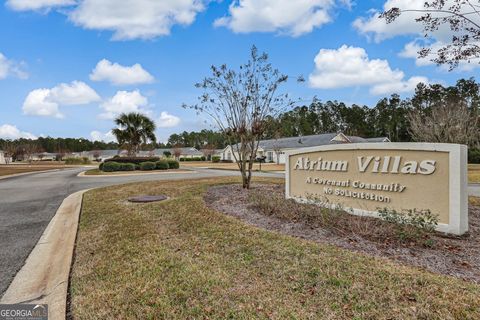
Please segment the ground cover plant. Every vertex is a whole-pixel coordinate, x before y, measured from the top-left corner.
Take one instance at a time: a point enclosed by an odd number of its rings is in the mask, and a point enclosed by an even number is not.
[[[212,208],[241,219],[256,226],[322,243],[326,243],[371,255],[390,258],[405,264],[422,267],[434,272],[445,274],[480,283],[480,211],[478,199],[472,198],[469,210],[469,234],[459,237],[433,232],[437,222],[437,217],[427,210],[410,210],[404,213],[382,208],[380,214],[386,220],[355,216],[340,210],[333,210],[305,204],[299,204],[293,200],[284,198],[284,184],[257,185],[246,194],[239,186],[232,185],[210,188],[206,195],[206,201]]]
[[[130,319],[134,318],[185,319],[447,319],[474,319],[480,317],[480,287],[472,283],[398,264],[386,259],[357,253],[326,244],[317,243],[261,229],[207,207],[205,194],[212,185],[241,182],[236,178],[178,181],[145,182],[94,190],[87,193],[84,200],[71,276],[69,316],[76,319]],[[125,199],[138,194],[164,194],[170,197],[169,201],[147,204],[130,204]],[[261,180],[265,183],[275,180]]]

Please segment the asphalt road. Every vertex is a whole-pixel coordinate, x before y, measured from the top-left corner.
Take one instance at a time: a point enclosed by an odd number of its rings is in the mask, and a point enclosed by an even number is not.
[[[187,179],[239,175],[234,171],[197,169],[193,172],[185,173],[167,173],[132,176],[104,177],[77,177],[77,174],[87,169],[83,168],[41,173],[37,173],[0,180],[0,298],[16,274],[22,267],[26,259],[57,210],[64,198],[73,193],[85,189],[133,182],[162,180]],[[267,174],[257,173],[255,175],[283,177],[283,174]]]

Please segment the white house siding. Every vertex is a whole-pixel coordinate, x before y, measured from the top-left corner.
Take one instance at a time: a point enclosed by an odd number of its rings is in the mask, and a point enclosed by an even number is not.
[[[0,164],[6,164],[4,152],[0,150]]]
[[[390,142],[389,138],[383,137],[367,139],[354,136],[347,136],[342,133],[329,133],[325,134],[307,136],[282,138],[271,140],[263,140],[259,142],[259,146],[256,157],[266,156],[266,162],[285,164],[286,160],[284,152],[288,150],[332,144],[354,143],[377,142]],[[221,154],[221,160],[235,160],[234,153],[239,159],[237,151],[234,151],[237,147],[227,146]],[[280,154],[276,154],[278,150]]]

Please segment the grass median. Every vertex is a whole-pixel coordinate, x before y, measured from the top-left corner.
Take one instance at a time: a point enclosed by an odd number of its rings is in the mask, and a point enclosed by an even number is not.
[[[94,190],[85,194],[70,285],[72,317],[79,319],[163,318],[170,319],[323,319],[480,319],[480,286],[450,277],[438,275],[394,263],[387,259],[375,258],[328,245],[319,244],[259,229],[205,207],[203,195],[210,185],[239,182],[234,178],[163,182],[145,182]],[[141,194],[165,194],[172,198],[168,201],[149,204],[129,204],[125,198]],[[278,183],[279,180],[260,179],[264,182]]]
[[[18,164],[0,165],[0,176],[14,175],[15,174],[27,173],[43,171],[59,169],[71,168],[76,166],[67,165],[63,164],[57,164],[53,163],[45,164]]]

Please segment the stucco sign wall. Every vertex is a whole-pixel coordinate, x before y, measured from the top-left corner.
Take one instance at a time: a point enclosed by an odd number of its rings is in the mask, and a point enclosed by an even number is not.
[[[468,228],[467,165],[467,146],[450,144],[404,143],[365,143],[363,144],[339,144],[303,149],[287,152],[286,173],[286,197],[304,201],[315,201],[327,206],[344,208],[354,214],[376,215],[379,209],[388,208],[400,211],[404,209],[427,209],[439,217],[438,231],[456,234],[464,234]]]

